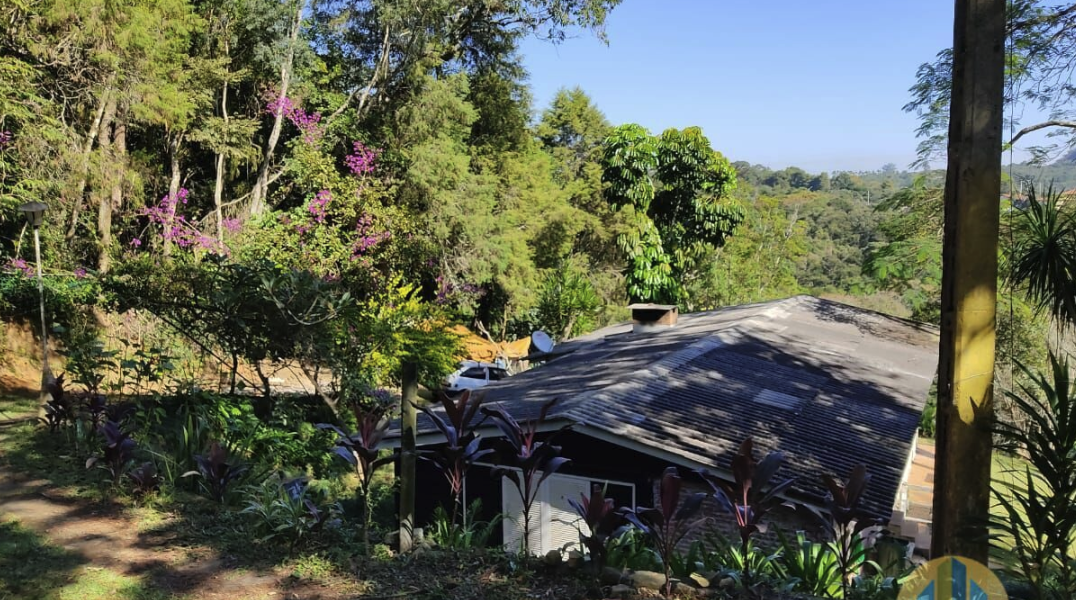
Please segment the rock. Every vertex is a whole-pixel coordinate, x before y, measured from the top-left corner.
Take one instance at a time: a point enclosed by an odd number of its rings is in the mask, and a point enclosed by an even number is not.
[[[631,574],[631,583],[635,588],[655,590],[659,591],[663,589],[666,581],[664,574],[650,571],[636,571]]]
[[[628,585],[618,584],[611,587],[609,593],[609,598],[624,599],[630,598],[634,593],[634,588]]]
[[[604,585],[616,585],[622,583],[624,580],[625,571],[607,566],[603,568],[600,578],[601,583]]]
[[[567,561],[568,566],[573,569],[582,566],[583,562],[583,553],[573,550],[568,552]]]
[[[732,588],[735,584],[735,580],[730,577],[725,577],[719,581],[719,587],[723,589]]]
[[[698,573],[693,573],[690,575],[690,579],[698,588],[709,588],[711,584],[710,579]]]
[[[393,530],[386,533],[384,537],[384,544],[394,547],[399,547],[399,530]]]
[[[544,561],[547,565],[552,566],[559,565],[562,561],[562,556],[559,550],[554,549],[549,551],[544,557]]]

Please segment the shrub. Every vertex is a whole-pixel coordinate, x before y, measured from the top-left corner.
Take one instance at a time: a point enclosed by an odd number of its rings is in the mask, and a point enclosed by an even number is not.
[[[55,433],[60,429],[74,423],[77,417],[74,399],[65,390],[65,375],[61,374],[46,385],[50,396],[44,407],[45,416],[39,419],[48,427],[50,431]]]
[[[645,533],[649,538],[660,558],[665,574],[665,596],[670,595],[672,586],[672,561],[678,545],[697,523],[695,516],[701,509],[703,500],[707,497],[705,493],[691,493],[680,502],[684,484],[675,467],[668,467],[663,474],[659,487],[660,506],[655,508],[622,509],[621,513],[633,525]]]
[[[283,481],[279,476],[272,476],[258,485],[248,487],[246,493],[247,505],[242,512],[256,517],[256,526],[262,536],[261,541],[283,539],[288,541],[290,554],[300,541],[319,531],[339,525],[340,506],[326,502],[324,495],[313,489],[302,479]]]
[[[729,482],[704,470],[698,473],[712,486],[714,498],[723,509],[733,516],[741,541],[741,554],[749,557],[751,537],[756,533],[765,533],[767,526],[764,520],[771,509],[785,503],[779,496],[794,483],[795,479],[788,479],[771,485],[771,481],[783,462],[785,456],[780,452],[771,452],[759,463],[754,456],[752,439],[748,438],[741,445],[731,464],[733,481]],[[751,585],[751,560],[744,560],[742,573],[744,585]]]
[[[372,518],[370,491],[375,473],[379,467],[394,460],[396,454],[388,454],[381,456],[381,444],[387,431],[389,423],[385,416],[385,405],[375,405],[356,408],[357,429],[356,433],[349,435],[334,425],[321,423],[317,427],[334,431],[338,435],[334,452],[354,467],[360,483],[360,492],[362,497],[364,526],[363,531],[365,552],[369,555],[370,549],[369,534]]]
[[[99,464],[103,466],[110,472],[113,484],[117,484],[125,473],[133,459],[133,455],[136,444],[127,432],[123,431],[119,424],[113,421],[108,421],[100,429],[100,433],[103,440],[102,455],[89,458],[86,463],[87,469]]]
[[[868,549],[881,533],[881,525],[878,519],[867,516],[860,508],[862,496],[871,478],[864,465],[856,465],[846,480],[840,480],[827,476],[823,479],[827,492],[825,501],[826,515],[822,518],[822,522],[830,538],[829,546],[835,558],[839,571],[842,596],[847,597],[851,583],[865,565],[872,566],[877,573],[881,571],[879,566],[867,560]]]
[[[570,460],[559,456],[561,448],[550,443],[551,439],[569,427],[561,428],[543,443],[537,440],[538,431],[542,428],[549,411],[556,402],[555,398],[543,405],[538,418],[522,426],[503,409],[482,407],[482,412],[491,418],[504,435],[507,452],[498,455],[499,465],[492,470],[493,477],[506,477],[514,486],[521,500],[523,516],[523,550],[526,556],[530,556],[530,514],[542,483]]]
[[[608,538],[605,549],[606,565],[619,569],[645,570],[654,571],[662,569],[661,558],[650,545],[649,537],[643,531],[632,526],[627,526],[619,529]]]
[[[993,490],[996,510],[991,519],[993,546],[1008,572],[1028,582],[1036,600],[1050,600],[1076,597],[1076,499],[1076,462],[1072,459],[1076,450],[1076,394],[1069,363],[1050,353],[1050,371],[1037,374],[1023,365],[1019,366],[1029,382],[1007,395],[1028,420],[1026,429],[1000,421],[995,427],[1000,449],[1024,457],[1027,461],[1023,468],[1010,469],[1011,482],[996,481]]]
[[[195,476],[200,476],[200,482],[203,490],[210,497],[222,505],[226,502],[230,488],[235,483],[247,472],[248,467],[236,461],[229,461],[229,454],[218,442],[212,441],[207,453],[194,456],[198,471],[191,471],[184,473],[182,477]]]
[[[147,461],[135,468],[127,472],[127,477],[131,480],[134,485],[133,491],[138,495],[143,496],[152,493],[160,488],[161,480],[154,462]]]
[[[587,528],[588,533],[584,534],[580,529],[580,540],[582,544],[588,551],[599,575],[605,563],[606,544],[613,530],[617,518],[613,499],[604,497],[602,486],[596,484],[593,488],[590,497],[581,494],[580,501],[567,497],[568,502]]]
[[[705,543],[709,551],[705,559],[707,568],[713,568],[730,577],[742,585],[747,582],[743,579],[743,573],[751,573],[753,578],[783,579],[786,575],[783,567],[779,560],[780,553],[768,554],[759,548],[750,539],[745,548],[741,540],[732,541],[715,531],[710,531],[704,537]]]
[[[450,549],[460,549],[485,548],[497,527],[503,519],[503,515],[498,514],[488,521],[476,521],[467,516],[481,514],[481,500],[476,499],[463,514],[463,523],[457,523],[443,507],[439,506],[435,508],[431,525],[427,530],[427,537],[438,546]]]
[[[424,452],[420,456],[435,463],[439,467],[449,484],[453,499],[450,522],[455,525],[458,509],[462,508],[463,489],[466,476],[472,465],[483,457],[492,453],[492,449],[480,449],[480,438],[474,431],[484,420],[472,424],[481,404],[482,396],[465,389],[454,402],[443,391],[437,395],[444,410],[444,417],[426,407],[418,407],[423,411],[445,438],[445,443],[436,450]],[[462,519],[467,520],[466,509]]]
[[[796,590],[818,596],[837,597],[838,593],[847,598],[847,593],[842,593],[842,582],[841,569],[836,555],[829,546],[808,540],[802,531],[797,532],[795,538],[790,540],[779,529],[777,533],[781,548],[779,560],[785,573]]]

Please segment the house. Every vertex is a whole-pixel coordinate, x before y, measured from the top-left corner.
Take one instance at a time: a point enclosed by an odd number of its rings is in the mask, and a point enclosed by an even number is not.
[[[753,437],[758,455],[779,449],[787,456],[780,474],[799,478],[788,494],[791,501],[819,505],[823,497],[822,474],[843,475],[862,462],[873,478],[864,498],[864,509],[899,528],[906,510],[906,486],[916,443],[917,427],[937,366],[937,331],[932,327],[813,297],[799,296],[782,300],[681,315],[674,306],[632,305],[633,319],[557,345],[538,367],[484,387],[484,404],[501,406],[521,422],[536,418],[543,403],[557,399],[544,428],[548,431],[572,425],[556,439],[572,462],[545,482],[532,515],[532,549],[540,553],[578,543],[577,520],[564,498],[588,494],[594,484],[603,486],[619,506],[653,506],[656,483],[666,466],[676,465],[687,479],[697,468],[727,474],[730,460],[743,439]],[[504,513],[505,518],[501,541],[508,549],[520,548],[520,504],[513,487],[489,474],[488,465],[473,468],[466,484],[466,502],[481,498],[486,514]],[[420,460],[416,522],[421,525],[437,505],[449,503],[447,488],[433,465]],[[417,444],[428,448],[444,441],[423,414],[419,416]],[[499,431],[488,422],[478,428],[486,443],[494,446]],[[781,524],[788,529],[807,527],[790,513]]]

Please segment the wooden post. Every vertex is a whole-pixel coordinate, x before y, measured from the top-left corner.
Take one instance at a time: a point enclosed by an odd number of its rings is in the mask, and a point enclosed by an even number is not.
[[[937,448],[934,493],[932,556],[956,554],[986,563],[988,555],[985,521],[989,514],[993,405],[997,277],[997,248],[999,227],[1005,32],[1005,0],[955,0],[953,71],[945,200],[941,331],[939,361]]]
[[[413,547],[413,538],[415,511],[416,479],[416,425],[417,413],[415,405],[418,395],[418,386],[417,365],[412,362],[405,362],[402,367],[401,433],[400,482],[400,500],[399,513],[400,517],[399,548],[401,552],[409,552]]]

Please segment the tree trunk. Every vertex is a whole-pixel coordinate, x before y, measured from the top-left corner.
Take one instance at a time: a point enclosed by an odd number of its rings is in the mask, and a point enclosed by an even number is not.
[[[214,211],[216,222],[217,240],[223,242],[223,216],[222,211],[225,161],[225,156],[223,150],[216,155],[216,174],[214,192]],[[225,124],[225,131],[227,136],[229,118],[227,109],[228,93],[228,80],[226,75],[222,88],[221,103],[220,101],[221,114]],[[230,58],[230,46],[226,36],[224,47],[225,58]],[[225,143],[231,141],[226,139]]]
[[[80,177],[74,193],[70,225],[64,239],[72,240],[76,232],[87,183],[91,152],[99,134],[110,92],[107,88],[101,98],[93,121],[87,134],[85,143],[81,151]]]
[[[997,247],[999,231],[1001,156],[1005,53],[1005,0],[956,0],[948,159],[945,189],[941,340],[939,348],[937,450],[933,519],[932,557],[954,554],[987,563],[989,546],[984,524],[989,516],[990,500],[997,277]]]
[[[410,552],[413,547],[413,533],[415,522],[416,466],[417,459],[416,442],[417,413],[415,407],[418,396],[418,374],[417,365],[412,362],[405,362],[402,368],[402,377],[400,463],[400,500],[399,513],[400,517],[399,546],[400,552]]]
[[[170,165],[169,197],[172,203],[167,221],[165,225],[166,230],[163,236],[163,253],[166,257],[171,255],[173,247],[170,231],[173,225],[176,209],[175,202],[177,198],[181,182],[181,170],[180,155],[183,138],[182,132],[173,135],[169,143]]]
[[[111,195],[114,190],[110,190],[107,194],[102,190],[95,190],[98,198],[98,210],[97,227],[99,248],[98,263],[98,270],[102,273],[109,271],[111,259],[110,254],[112,243],[112,199]],[[105,110],[102,123],[105,133],[100,144],[108,170],[113,170],[115,158],[113,148],[115,136],[111,131],[116,113],[116,107],[115,100],[110,98]],[[102,179],[108,181],[117,175],[113,174]]]
[[[287,53],[281,67],[280,86],[278,97],[278,106],[274,116],[274,121],[259,170],[257,179],[251,193],[251,199],[249,210],[251,215],[258,215],[266,210],[266,199],[268,191],[269,173],[274,152],[282,131],[284,117],[281,103],[287,94],[291,76],[295,49],[302,19],[302,13],[305,6],[305,0],[300,0],[293,20]]]

